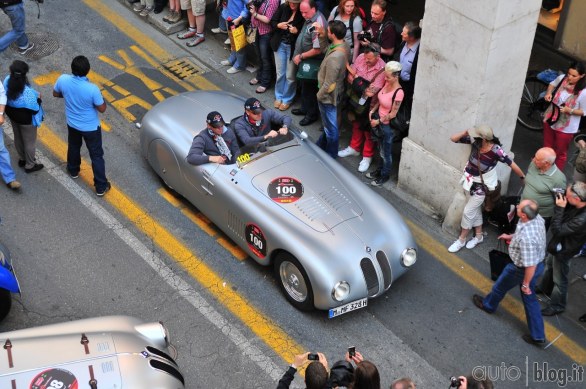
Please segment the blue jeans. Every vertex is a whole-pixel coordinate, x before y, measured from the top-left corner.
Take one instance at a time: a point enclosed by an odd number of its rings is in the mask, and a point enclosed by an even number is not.
[[[67,170],[71,175],[75,175],[79,174],[81,162],[80,150],[82,145],[82,141],[85,141],[90,157],[92,164],[92,169],[94,177],[94,186],[98,192],[105,190],[108,182],[105,173],[105,162],[103,156],[104,154],[102,144],[102,139],[101,128],[99,127],[94,131],[80,131],[68,125],[68,139],[67,162]]]
[[[393,131],[389,124],[380,123],[383,130],[384,137],[379,146],[381,150],[381,156],[383,159],[383,165],[381,171],[381,177],[387,178],[390,176],[392,165],[392,155],[393,135]]]
[[[4,141],[4,136],[3,129],[0,125],[0,174],[6,184],[11,183],[9,182],[15,181],[15,174],[12,168],[9,153],[5,146]]]
[[[497,308],[499,304],[509,290],[516,286],[520,288],[524,278],[525,268],[517,268],[514,264],[510,263],[505,268],[493,286],[492,290],[483,300],[483,305],[487,311],[494,312]],[[543,261],[537,265],[533,278],[529,285],[531,291],[531,295],[526,295],[521,291],[521,295],[525,311],[528,326],[532,338],[539,341],[545,339],[544,326],[543,319],[541,315],[541,308],[535,293],[535,287],[536,281],[542,274],[544,270],[544,263]]]
[[[2,8],[3,12],[11,19],[12,30],[0,37],[0,52],[6,50],[15,40],[19,48],[26,48],[29,43],[28,37],[25,33],[25,17],[24,6],[23,2],[18,4],[12,5]]]
[[[318,102],[319,109],[324,127],[324,131],[318,139],[316,143],[320,148],[328,153],[332,158],[336,159],[338,155],[339,139],[339,132],[337,126],[337,107],[332,104],[325,104],[321,102]]]
[[[218,27],[223,31],[227,32],[227,23],[225,19],[223,17],[221,12],[220,11],[219,16]]]
[[[564,311],[567,303],[568,283],[568,277],[570,272],[571,258],[564,259],[553,255],[548,255],[546,262],[546,267],[540,289],[546,293],[550,292],[550,301],[549,306],[557,311]]]
[[[259,65],[257,72],[257,77],[260,85],[267,88],[270,87],[272,76],[274,74],[273,65],[272,51],[270,45],[270,40],[272,34],[268,33],[263,35],[257,35],[255,45],[257,57],[260,58]]]
[[[277,50],[274,54],[276,69],[275,98],[277,100],[287,104],[291,104],[296,94],[296,67],[290,59],[290,55],[292,49],[291,45],[287,44],[281,42]]]

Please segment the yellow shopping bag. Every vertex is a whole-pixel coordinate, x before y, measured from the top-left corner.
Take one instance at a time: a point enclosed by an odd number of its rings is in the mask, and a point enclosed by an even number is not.
[[[236,28],[230,29],[228,31],[231,45],[231,49],[235,51],[239,51],[245,47],[248,43],[246,38],[246,34],[245,30],[244,25],[240,24]]]

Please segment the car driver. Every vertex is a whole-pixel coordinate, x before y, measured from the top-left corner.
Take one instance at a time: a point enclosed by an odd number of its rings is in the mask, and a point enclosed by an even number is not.
[[[288,131],[288,127],[292,121],[290,116],[281,113],[273,110],[265,110],[258,99],[252,97],[247,99],[244,106],[245,110],[244,115],[236,120],[234,127],[237,137],[243,145],[251,145],[282,135],[286,135]],[[271,128],[278,128],[278,131]]]
[[[216,111],[212,111],[207,116],[206,122],[207,127],[194,137],[191,147],[186,158],[187,162],[193,165],[201,165],[209,162],[223,164],[234,164],[237,158],[240,154],[240,150],[234,132],[225,126],[224,120],[220,113]]]

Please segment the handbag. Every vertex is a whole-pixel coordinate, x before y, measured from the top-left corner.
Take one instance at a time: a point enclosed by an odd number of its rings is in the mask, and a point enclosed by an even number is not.
[[[402,104],[399,108],[395,117],[390,121],[390,126],[395,130],[395,136],[402,139],[408,135],[409,128],[410,124],[410,114],[408,110],[407,104]]]
[[[236,28],[228,29],[228,33],[231,44],[231,48],[235,51],[239,51],[243,49],[248,43],[246,37],[246,32],[243,24],[239,24]]]
[[[374,127],[371,127],[370,131],[371,133],[371,139],[376,142],[381,142],[384,138],[384,132],[381,124],[379,124]],[[371,116],[371,119],[375,120],[379,120],[380,118],[378,112],[374,112]]]
[[[317,80],[317,77],[322,59],[309,58],[305,59],[299,64],[296,76],[297,79],[306,80]]]
[[[555,124],[560,118],[560,106],[554,103],[553,100],[558,90],[564,81],[566,76],[564,76],[557,85],[552,92],[552,100],[549,106],[546,111],[545,116],[545,120],[547,124],[551,126]]]
[[[246,28],[246,39],[249,44],[254,44],[256,41],[258,30],[258,28],[254,26],[250,25]]]
[[[513,263],[509,255],[504,251],[505,247],[503,247],[504,243],[500,239],[496,249],[494,249],[489,252],[490,270],[491,280],[496,281],[501,274],[504,269],[509,263]]]

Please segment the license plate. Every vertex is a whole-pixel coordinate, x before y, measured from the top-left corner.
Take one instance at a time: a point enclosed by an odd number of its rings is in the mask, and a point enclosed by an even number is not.
[[[333,308],[329,310],[329,318],[333,318],[352,311],[366,307],[368,299],[364,297],[364,299],[354,301],[339,307]]]

